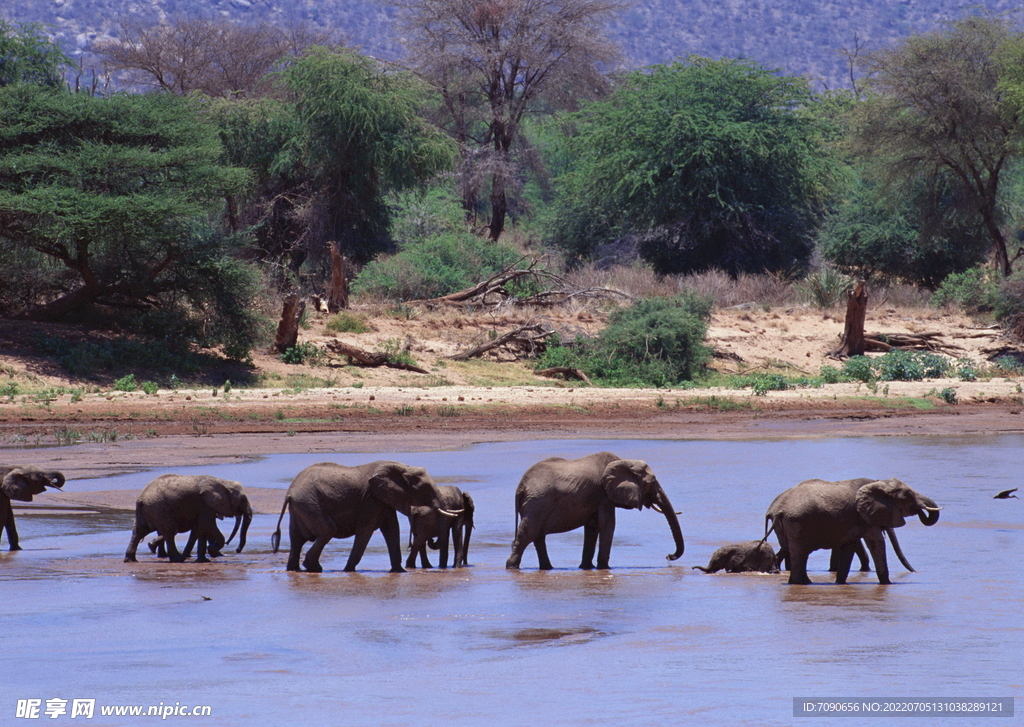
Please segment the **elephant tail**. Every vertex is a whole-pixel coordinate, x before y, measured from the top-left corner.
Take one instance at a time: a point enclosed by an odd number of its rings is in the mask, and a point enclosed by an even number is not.
[[[271,538],[272,552],[277,553],[279,549],[281,537],[281,523],[284,515],[290,503],[290,498],[286,496],[277,525],[276,529]]]

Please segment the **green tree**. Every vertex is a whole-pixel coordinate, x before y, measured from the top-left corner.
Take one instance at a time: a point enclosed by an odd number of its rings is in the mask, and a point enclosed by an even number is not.
[[[23,24],[16,27],[0,17],[0,87],[21,83],[27,83],[56,88],[64,83],[63,68],[72,61],[53,43],[44,35],[40,26],[33,24]]]
[[[164,324],[178,319],[177,330],[183,334],[189,320],[208,333],[204,343],[228,343],[236,355],[252,343],[256,322],[248,312],[255,275],[227,254],[235,243],[214,230],[209,222],[220,212],[224,196],[247,182],[246,171],[220,165],[221,148],[215,127],[202,121],[189,100],[167,95],[97,97],[27,85],[0,87],[0,260],[31,273],[24,278],[6,281],[18,294],[5,296],[7,306],[20,303],[23,315],[40,320],[65,320],[114,313],[119,317],[163,317]],[[37,282],[41,289],[26,288]]]
[[[978,16],[952,22],[940,31],[912,37],[895,47],[866,56],[869,93],[854,117],[853,150],[859,157],[886,168],[888,180],[935,179],[937,175],[949,175],[968,196],[973,214],[986,233],[1000,269],[1005,276],[1012,272],[1005,230],[1007,211],[1004,189],[1006,173],[1019,147],[1024,108],[1005,88],[1014,84],[1014,69],[1024,67],[1024,36],[1005,18]]]
[[[575,131],[566,142],[575,165],[559,179],[560,207],[555,242],[582,257],[591,253],[597,244],[627,237],[637,242],[642,256],[662,272],[687,272],[716,267],[733,272],[787,269],[807,262],[813,247],[812,238],[835,166],[824,142],[831,129],[824,115],[811,112],[814,98],[805,80],[781,76],[752,62],[691,57],[684,61],[632,73],[608,99],[590,104],[567,122]]]
[[[900,184],[885,184],[867,170],[851,184],[847,194],[825,221],[819,240],[819,251],[823,257],[845,272],[864,278],[877,277],[902,280],[935,290],[948,275],[961,272],[983,261],[990,247],[989,236],[973,211],[971,194],[947,173],[928,178],[915,177]]]
[[[366,261],[390,245],[389,214],[385,199],[387,192],[409,188],[450,167],[457,155],[454,142],[418,115],[428,89],[407,74],[385,72],[372,60],[354,53],[315,48],[279,74],[277,83],[285,99],[211,104],[211,110],[221,129],[230,162],[252,169],[257,182],[239,206],[240,223],[255,225],[262,250],[270,257],[286,259],[294,271],[307,259],[323,261],[326,241],[338,241],[343,251],[357,261]]]

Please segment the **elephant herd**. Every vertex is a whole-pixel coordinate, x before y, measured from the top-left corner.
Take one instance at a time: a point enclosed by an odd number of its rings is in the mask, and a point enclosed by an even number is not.
[[[344,571],[356,569],[373,533],[379,529],[386,542],[392,572],[429,565],[426,547],[440,549],[440,567],[447,567],[449,539],[454,547],[453,566],[466,566],[475,508],[471,497],[454,486],[437,486],[426,470],[389,460],[353,466],[325,462],[302,469],[288,488],[271,542],[274,553],[279,550],[284,513],[290,512],[288,570],[321,572],[320,555],[331,538],[355,538]],[[863,571],[868,569],[866,545],[880,583],[890,583],[884,536],[888,536],[899,559],[911,571],[893,531],[914,514],[928,527],[938,521],[940,507],[899,480],[859,478],[834,482],[815,479],[802,482],[778,495],[767,508],[764,538],[720,547],[706,567],[693,566],[707,573],[789,570],[789,584],[808,584],[807,559],[812,550],[830,549],[837,583],[845,583],[855,554]],[[617,509],[653,509],[665,516],[675,545],[667,560],[677,560],[685,550],[678,514],[647,463],[600,452],[577,459],[547,458],[526,470],[515,491],[515,535],[505,568],[518,569],[527,546],[533,544],[541,571],[553,568],[546,547],[546,535],[584,528],[581,569],[608,569]],[[254,513],[241,484],[209,476],[162,475],[148,484],[137,498],[135,523],[124,561],[135,562],[138,543],[152,531],[158,536],[148,547],[173,562],[183,562],[197,543],[197,562],[207,562],[240,532],[237,552],[241,552]],[[65,480],[61,473],[28,466],[0,467],[0,516],[12,551],[20,549],[10,500],[29,501],[47,488],[61,489]],[[410,525],[409,552],[403,568],[398,512],[408,517]],[[221,517],[235,517],[234,529],[226,541],[215,523]],[[175,534],[190,532],[184,551],[176,550]],[[776,553],[766,539],[774,532],[781,548]]]

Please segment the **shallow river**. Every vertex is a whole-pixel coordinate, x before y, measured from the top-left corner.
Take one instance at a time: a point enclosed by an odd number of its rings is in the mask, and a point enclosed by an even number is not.
[[[0,724],[139,724],[139,718],[101,716],[102,705],[210,706],[209,718],[169,716],[166,721],[215,725],[796,725],[904,723],[897,718],[794,717],[794,698],[952,698],[977,701],[1021,696],[1024,679],[1024,500],[993,500],[993,493],[1018,485],[1024,472],[1024,439],[1016,437],[720,441],[536,441],[482,445],[447,452],[273,456],[251,464],[175,469],[182,474],[206,473],[283,491],[300,468],[328,458],[346,465],[387,458],[426,467],[436,479],[471,492],[478,509],[467,569],[390,574],[383,539],[376,534],[355,575],[341,572],[352,540],[334,540],[325,548],[321,575],[285,572],[287,526],[282,551],[272,555],[268,544],[278,516],[256,515],[246,551],[204,566],[159,562],[142,546],[137,566],[121,563],[131,530],[132,515],[19,516],[23,552],[0,554],[2,661]],[[690,569],[723,543],[761,537],[765,508],[777,493],[808,477],[898,477],[945,507],[938,525],[926,529],[915,519],[897,533],[916,574],[906,572],[889,550],[893,585],[879,586],[874,574],[851,574],[850,586],[829,584],[827,552],[814,553],[809,564],[813,586],[788,586],[784,575],[706,574]],[[513,492],[523,470],[545,456],[575,457],[602,449],[649,462],[680,514],[687,553],[672,564],[665,560],[673,545],[665,519],[652,511],[619,511],[610,572],[578,571],[582,531],[548,538],[554,572],[538,572],[532,546],[519,573],[504,570],[514,526]],[[141,488],[161,470],[110,479],[69,481],[65,491]],[[1013,718],[950,717],[913,724],[1021,724]],[[74,699],[95,699],[93,719],[70,718]],[[16,719],[18,701],[40,699],[38,720]],[[68,715],[45,716],[49,699],[66,699]]]

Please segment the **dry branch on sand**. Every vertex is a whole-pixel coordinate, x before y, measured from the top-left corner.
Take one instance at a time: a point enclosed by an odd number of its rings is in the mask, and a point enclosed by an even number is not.
[[[463,361],[475,357],[494,349],[504,346],[523,352],[529,355],[534,355],[546,348],[546,339],[555,333],[554,329],[550,325],[543,323],[528,323],[482,344],[448,357],[452,360]]]
[[[922,350],[956,356],[963,351],[962,347],[942,341],[942,334],[938,332],[928,332],[924,333],[873,333],[865,334],[864,342],[866,351],[887,352],[891,350]]]
[[[527,258],[521,258],[512,265],[478,284],[457,292],[435,298],[410,301],[410,304],[432,307],[439,306],[470,306],[499,307],[505,305],[528,306],[558,306],[577,298],[598,297],[619,297],[630,300],[632,296],[610,288],[592,287],[584,289],[576,289],[563,277],[537,268],[540,259],[535,259],[525,268],[519,267]],[[528,278],[533,280],[540,286],[549,286],[553,288],[530,296],[520,297],[512,295],[506,286],[514,281]]]
[[[579,369],[568,367],[552,367],[550,368],[535,371],[534,373],[539,376],[551,378],[559,377],[567,379],[571,379],[584,381],[587,385],[592,385],[592,383],[585,373]]]
[[[369,352],[338,340],[332,340],[325,344],[327,350],[333,353],[346,356],[351,360],[368,367],[386,367],[411,371],[426,374],[430,372],[415,365],[393,360],[387,353],[375,352]]]

